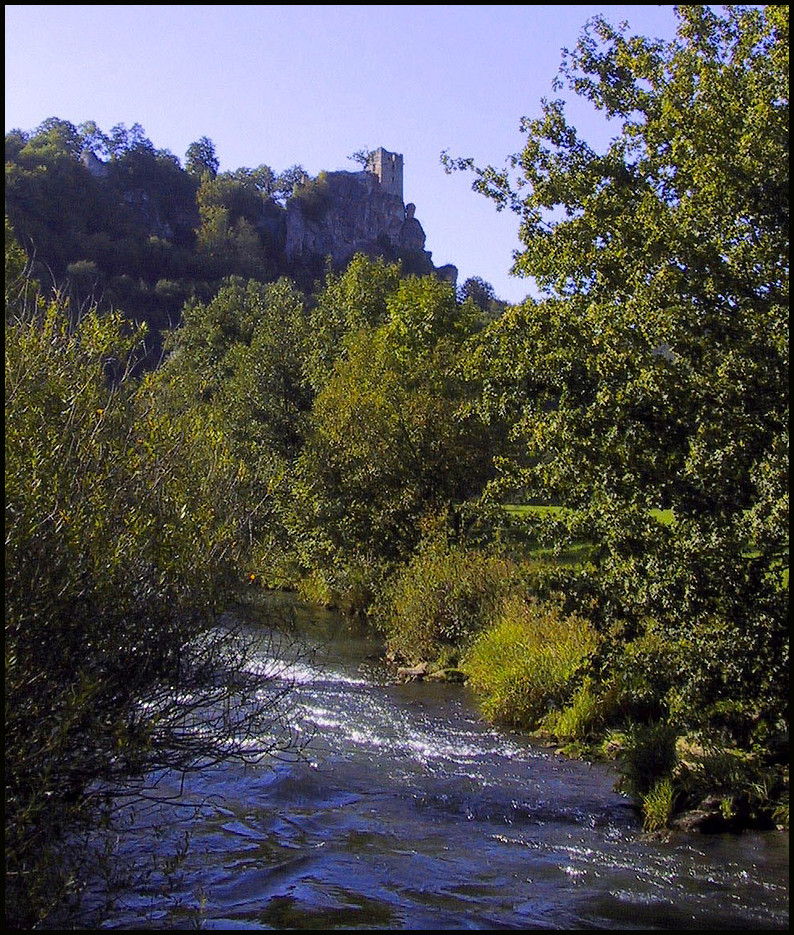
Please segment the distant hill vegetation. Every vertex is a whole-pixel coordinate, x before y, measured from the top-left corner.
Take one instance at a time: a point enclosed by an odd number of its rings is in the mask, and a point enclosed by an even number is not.
[[[406,207],[392,185],[380,182],[374,161],[360,171],[324,173],[313,179],[299,164],[277,173],[267,164],[220,173],[213,142],[205,136],[189,147],[183,164],[171,151],[156,148],[137,123],[131,129],[119,124],[106,133],[90,121],[77,127],[68,121],[51,117],[32,132],[13,130],[6,135],[6,212],[13,230],[28,255],[34,275],[41,283],[68,293],[75,307],[121,308],[128,317],[148,323],[157,350],[160,332],[178,325],[186,300],[209,301],[229,275],[270,283],[285,275],[309,293],[324,276],[328,263],[339,271],[356,252],[402,262],[405,273],[434,274],[456,283],[456,268],[435,269],[412,204]],[[487,283],[478,280],[465,286],[492,303],[495,298]]]

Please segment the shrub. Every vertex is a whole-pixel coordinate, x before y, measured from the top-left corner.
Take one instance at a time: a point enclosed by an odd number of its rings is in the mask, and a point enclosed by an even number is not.
[[[300,185],[296,187],[293,193],[293,199],[299,203],[305,217],[310,220],[316,222],[321,221],[331,205],[332,198],[326,173],[321,172],[316,179],[308,179]]]
[[[512,562],[471,549],[448,545],[439,538],[423,544],[408,564],[390,579],[380,593],[378,601],[372,612],[373,621],[386,635],[390,650],[409,661],[434,660],[441,654],[449,655],[449,649],[460,650],[464,644],[490,622],[501,601],[515,583],[519,570]]]
[[[679,760],[674,777],[685,807],[695,807],[707,797],[719,797],[725,818],[751,816],[756,822],[769,825],[788,824],[788,794],[789,780],[787,764],[766,762],[755,755],[734,747],[727,747],[713,742],[695,743],[689,738],[680,740],[678,746]]]
[[[626,733],[626,745],[624,751],[623,763],[624,775],[621,785],[634,795],[644,796],[655,786],[660,779],[670,776],[677,763],[676,742],[679,734],[675,726],[663,720],[650,723],[630,725]]]
[[[646,831],[652,832],[666,828],[673,814],[675,801],[675,792],[670,778],[665,778],[655,783],[651,790],[641,796],[644,827]]]
[[[359,615],[365,613],[373,601],[380,581],[384,574],[382,564],[372,557],[355,554],[344,559],[340,559],[331,567],[313,569],[306,574],[299,574],[296,586],[299,595],[304,601],[336,608],[345,615]]]
[[[580,742],[588,740],[604,722],[605,716],[609,709],[611,700],[600,695],[591,679],[585,678],[584,682],[575,692],[570,702],[560,710],[551,711],[543,720],[542,729],[560,740]]]
[[[601,655],[607,660],[605,668],[611,675],[610,682],[615,695],[616,712],[622,721],[635,722],[657,721],[667,716],[672,684],[681,664],[678,647],[657,630],[655,620],[647,620],[642,623],[642,632],[633,639],[624,642],[621,637],[614,641],[603,641]]]
[[[214,613],[231,573],[240,528],[237,465],[208,420],[172,416],[158,408],[153,384],[133,381],[126,363],[142,335],[126,335],[121,317],[86,314],[76,326],[69,323],[68,310],[54,303],[40,314],[7,315],[5,352],[6,464],[5,789],[7,924],[38,924],[47,910],[46,900],[58,900],[59,865],[47,855],[78,819],[94,815],[103,788],[121,790],[148,770],[164,767],[186,770],[240,752],[245,756],[280,718],[279,707],[252,694],[262,688],[262,677],[246,667],[246,646],[218,623]]]
[[[462,663],[461,668],[469,676],[470,684],[481,697],[483,711],[489,719],[531,729],[538,726],[551,709],[561,707],[569,702],[578,684],[585,664],[597,646],[597,638],[588,621],[574,614],[565,615],[558,604],[551,601],[541,602],[514,595],[505,601],[498,621],[477,638]]]

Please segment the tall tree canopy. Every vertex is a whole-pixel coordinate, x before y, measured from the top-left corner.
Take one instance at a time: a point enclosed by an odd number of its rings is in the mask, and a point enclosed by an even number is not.
[[[330,273],[312,320],[306,363],[307,378],[316,390],[304,446],[295,465],[287,524],[304,565],[326,580],[331,592],[349,587],[351,577],[361,576],[369,588],[382,572],[407,557],[422,536],[423,523],[477,494],[490,470],[491,438],[474,411],[464,415],[467,388],[456,371],[466,340],[481,323],[474,305],[458,305],[453,287],[431,276],[399,278],[399,266],[358,256],[340,277]],[[326,331],[314,326],[326,321]]]
[[[788,6],[728,7],[721,16],[705,6],[682,6],[676,40],[667,43],[630,35],[599,17],[590,22],[575,49],[564,54],[559,80],[611,120],[616,134],[604,153],[595,151],[567,121],[563,101],[543,101],[541,117],[523,120],[526,146],[501,170],[443,156],[447,166],[475,171],[474,188],[520,216],[521,249],[516,253],[515,272],[534,278],[546,297],[513,310],[485,333],[470,361],[485,379],[490,413],[512,413],[520,455],[502,463],[504,484],[569,507],[570,526],[597,543],[595,615],[615,646],[663,636],[654,671],[666,687],[667,712],[691,722],[718,706],[732,712],[730,730],[760,735],[785,708],[787,696],[787,590],[780,586],[788,554]],[[676,521],[663,527],[649,516],[649,507],[671,508]]]
[[[220,165],[213,141],[205,135],[189,145],[185,158],[185,167],[188,172],[200,176],[207,174],[212,178],[216,177]]]

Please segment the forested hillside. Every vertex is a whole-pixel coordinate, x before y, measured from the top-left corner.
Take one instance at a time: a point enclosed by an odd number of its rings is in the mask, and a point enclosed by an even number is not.
[[[75,309],[96,304],[101,310],[120,309],[126,317],[149,324],[149,342],[154,352],[160,349],[160,333],[179,325],[182,307],[188,299],[210,300],[225,277],[236,276],[265,283],[287,275],[305,291],[312,291],[325,274],[326,253],[287,251],[287,203],[313,218],[332,211],[338,198],[323,174],[313,180],[299,164],[277,173],[266,164],[221,173],[213,142],[205,137],[190,145],[182,163],[172,152],[156,148],[138,123],[129,128],[120,123],[105,133],[91,121],[78,126],[53,116],[32,131],[14,130],[6,135],[6,210],[16,237],[31,259],[31,272],[42,285],[67,293]],[[373,229],[367,252],[403,262],[407,272],[431,272],[434,267],[422,250],[402,250],[399,242]],[[326,245],[338,268],[351,258],[342,243]],[[354,198],[366,200],[354,173],[334,173],[333,178],[349,176]],[[378,195],[375,179],[369,186],[369,200]]]

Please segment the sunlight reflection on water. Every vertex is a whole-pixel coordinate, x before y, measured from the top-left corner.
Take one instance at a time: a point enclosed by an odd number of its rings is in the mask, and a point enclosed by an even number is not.
[[[655,841],[642,835],[636,812],[626,798],[614,791],[615,774],[609,767],[562,759],[516,735],[500,732],[481,722],[464,687],[453,685],[396,685],[369,659],[378,648],[333,616],[314,652],[289,660],[262,657],[262,670],[294,683],[294,714],[302,731],[316,733],[306,758],[256,767],[226,764],[194,778],[183,791],[160,843],[174,842],[188,830],[191,846],[167,888],[133,886],[119,891],[102,927],[187,928],[198,922],[208,929],[341,928],[389,929],[588,928],[788,928],[788,835],[754,834]],[[125,851],[141,860],[155,847],[151,832],[134,826]],[[160,789],[179,792],[175,777],[163,776]],[[310,621],[309,638],[316,634],[316,621]],[[327,643],[329,628],[338,637]]]

